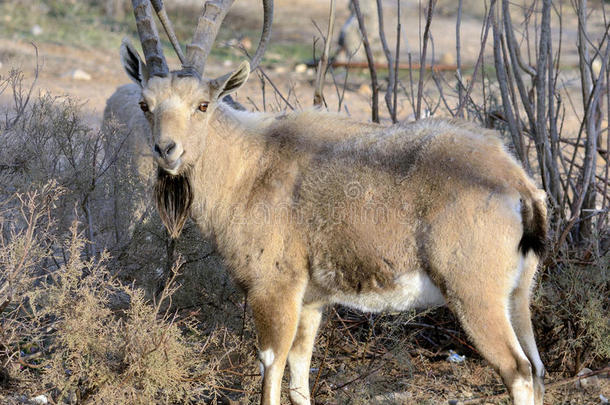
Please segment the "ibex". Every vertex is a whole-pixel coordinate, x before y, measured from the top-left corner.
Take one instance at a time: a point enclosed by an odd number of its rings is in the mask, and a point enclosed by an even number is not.
[[[544,368],[535,343],[529,306],[532,283],[546,240],[545,192],[539,190],[514,158],[508,153],[497,134],[462,121],[431,119],[391,126],[357,122],[345,117],[315,110],[290,113],[267,114],[239,111],[222,99],[242,86],[260,61],[269,38],[273,7],[270,0],[264,0],[263,34],[250,66],[246,61],[233,73],[214,79],[204,76],[204,65],[220,25],[233,0],[207,1],[191,43],[183,55],[159,0],[152,2],[181,60],[182,69],[169,72],[148,0],[132,0],[145,63],[126,41],[121,48],[122,62],[135,86],[119,89],[127,103],[139,104],[149,123],[157,167],[155,197],[160,216],[172,236],[177,237],[189,215],[204,233],[214,238],[236,284],[246,291],[257,331],[263,381],[261,404],[280,404],[282,375],[287,361],[290,369],[290,398],[293,404],[310,404],[309,375],[314,340],[325,305],[337,303],[368,311],[401,310],[446,304],[455,314],[481,354],[498,371],[516,405],[542,405]]]

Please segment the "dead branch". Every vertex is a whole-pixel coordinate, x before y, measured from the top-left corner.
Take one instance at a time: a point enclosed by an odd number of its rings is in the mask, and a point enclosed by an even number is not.
[[[340,67],[359,69],[364,69],[369,68],[369,64],[366,62],[361,62],[353,61],[349,62],[337,61],[332,61],[331,66],[335,68]],[[427,65],[423,67],[427,71],[440,72],[447,71],[457,71],[457,65],[449,64],[435,64],[433,65]],[[395,64],[394,72],[401,70],[421,70],[421,64],[417,63],[400,63],[397,65]],[[388,69],[388,65],[384,63],[375,63],[374,65],[375,69],[381,70]]]
[[[560,386],[564,385],[584,379],[597,375],[610,372],[610,366],[605,368],[581,375],[559,380],[549,384],[546,384],[546,389],[554,388]],[[449,403],[453,405],[467,405],[476,404],[499,401],[508,398],[509,394],[507,393],[504,393],[496,395],[481,397],[465,400],[450,400]]]
[[[379,123],[378,98],[378,83],[376,69],[364,21],[360,8],[359,0],[352,0],[362,36],[362,39],[366,54],[371,78],[372,96],[372,121],[378,123]]]
[[[330,51],[330,45],[333,37],[333,33],[335,18],[335,0],[330,0],[330,7],[327,36],[324,39],[324,49],[318,65],[318,70],[315,85],[313,105],[320,106],[324,103],[325,104],[323,93],[324,80],[326,72],[328,59]]]
[[[386,106],[394,124],[396,122],[396,112],[392,97],[395,91],[395,62],[386,40],[385,33],[383,13],[383,9],[381,0],[376,0],[379,25],[379,34],[383,50],[387,60],[388,76],[388,84],[385,97]]]
[[[469,85],[463,98],[460,98],[458,106],[456,112],[456,116],[460,116],[463,114],[462,111],[466,104],[466,100],[471,100],[470,97],[476,78],[479,69],[483,61],[483,57],[488,36],[489,29],[491,24],[491,14],[494,9],[494,7],[496,0],[491,0],[489,12],[487,14],[484,21],[484,28],[483,37],[478,57],[473,70],[472,78]],[[461,80],[458,76],[458,79],[461,84]]]
[[[426,23],[424,31],[422,50],[420,57],[420,69],[418,81],[417,104],[416,103],[415,119],[418,120],[422,118],[421,113],[421,108],[423,96],[423,82],[425,73],[425,69],[424,69],[426,58],[428,42],[430,37],[430,28],[435,5],[436,5],[436,0],[429,0],[426,13]]]
[[[397,118],[396,117],[397,109],[397,100],[398,78],[398,74],[400,63],[400,48],[401,26],[401,21],[400,23],[401,13],[400,0],[397,0],[397,14],[396,37],[395,62],[394,70],[393,102],[394,115],[393,119]]]

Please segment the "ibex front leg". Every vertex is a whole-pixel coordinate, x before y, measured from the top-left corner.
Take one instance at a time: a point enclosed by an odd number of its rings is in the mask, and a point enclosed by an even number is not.
[[[263,383],[261,405],[280,405],[281,383],[287,357],[296,333],[302,302],[304,286],[298,285],[297,281],[292,280],[292,284],[279,283],[264,289],[256,297],[250,293],[250,302],[258,335],[260,353],[261,369],[263,376]]]

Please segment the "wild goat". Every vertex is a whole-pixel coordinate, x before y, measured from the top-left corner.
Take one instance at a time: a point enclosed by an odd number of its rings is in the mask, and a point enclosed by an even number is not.
[[[529,307],[530,289],[546,239],[545,193],[537,188],[495,133],[461,121],[434,119],[392,126],[356,122],[348,118],[318,111],[266,114],[237,111],[222,100],[248,79],[249,63],[243,62],[235,72],[212,80],[203,75],[204,64],[219,27],[233,0],[208,1],[185,58],[159,1],[152,1],[182,62],[182,70],[168,72],[148,0],[133,0],[134,10],[146,64],[126,41],[121,48],[122,63],[135,85],[118,89],[126,103],[139,104],[149,123],[154,143],[153,155],[158,166],[155,193],[159,214],[172,236],[177,237],[189,215],[204,233],[214,237],[236,283],[246,291],[257,329],[263,380],[261,404],[280,404],[282,375],[287,361],[290,368],[290,398],[293,404],[308,404],[310,400],[308,376],[313,345],[324,305],[338,303],[367,311],[401,310],[446,304],[453,310],[479,351],[500,374],[516,405],[542,405],[544,368],[535,343]],[[262,39],[251,65],[256,70],[269,37],[272,8],[271,0],[266,0]]]

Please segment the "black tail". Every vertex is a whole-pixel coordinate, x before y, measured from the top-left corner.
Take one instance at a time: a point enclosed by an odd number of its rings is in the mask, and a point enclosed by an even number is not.
[[[522,199],[522,207],[523,235],[519,243],[519,249],[524,256],[530,251],[534,252],[541,258],[545,255],[547,247],[547,236],[546,209],[543,201],[535,200],[529,200]]]

